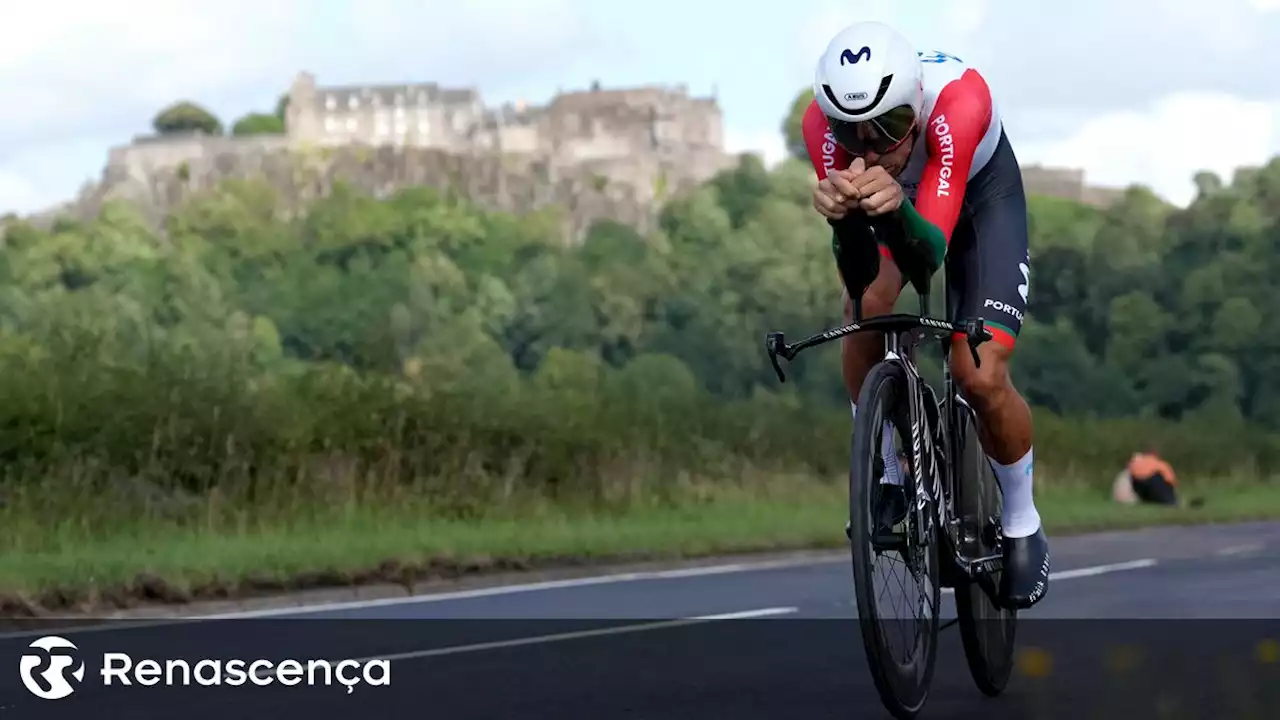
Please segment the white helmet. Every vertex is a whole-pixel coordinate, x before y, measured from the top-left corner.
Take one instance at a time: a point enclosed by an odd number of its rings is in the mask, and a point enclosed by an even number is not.
[[[838,142],[854,153],[868,146],[882,154],[900,143],[912,130],[923,109],[923,74],[919,54],[905,38],[889,26],[876,22],[860,22],[846,27],[833,38],[818,62],[813,90],[819,106],[827,117]],[[861,122],[871,127],[858,127]]]

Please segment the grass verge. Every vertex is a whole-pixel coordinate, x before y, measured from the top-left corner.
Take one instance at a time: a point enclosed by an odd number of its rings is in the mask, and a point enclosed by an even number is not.
[[[9,550],[0,555],[0,615],[11,617],[129,607],[151,602],[172,603],[251,596],[283,591],[384,582],[409,584],[428,579],[609,561],[697,557],[723,553],[841,547],[848,499],[844,485],[795,478],[758,489],[722,489],[678,503],[638,503],[611,513],[575,511],[543,505],[523,508],[517,515],[461,519],[434,519],[430,507],[409,501],[293,505],[287,513],[217,512],[202,506],[203,518],[118,520],[110,525],[85,522],[90,513],[52,524],[19,514],[13,506],[0,512]],[[1280,485],[1270,483],[1215,485],[1207,501],[1201,509],[1113,505],[1104,493],[1079,486],[1047,486],[1037,500],[1049,532],[1056,534],[1168,524],[1191,524],[1280,518]]]

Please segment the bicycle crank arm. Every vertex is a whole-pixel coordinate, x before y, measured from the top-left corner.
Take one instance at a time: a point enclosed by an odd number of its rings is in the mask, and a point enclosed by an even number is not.
[[[980,572],[988,574],[1002,569],[1003,561],[1003,555],[998,553],[974,558],[969,558],[958,553],[955,559],[958,566],[968,577],[973,578]]]

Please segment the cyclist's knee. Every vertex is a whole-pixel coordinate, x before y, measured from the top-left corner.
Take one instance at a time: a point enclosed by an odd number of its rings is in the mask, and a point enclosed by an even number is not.
[[[1007,367],[1013,350],[997,342],[983,343],[978,349],[981,360],[980,368],[974,365],[967,342],[962,338],[955,338],[953,342],[950,367],[955,382],[965,397],[971,402],[977,405],[994,404],[1000,402],[1001,394],[1014,391]]]
[[[862,314],[863,318],[891,313],[902,288],[901,274],[891,259],[881,256],[878,276],[864,292],[862,298]],[[845,322],[853,322],[853,302],[846,287],[843,294]]]
[[[879,315],[891,314],[898,295],[894,284],[888,281],[883,273],[865,292],[862,299],[862,314],[864,318]],[[853,303],[847,291],[844,294],[844,313],[846,322],[851,322],[853,318]]]

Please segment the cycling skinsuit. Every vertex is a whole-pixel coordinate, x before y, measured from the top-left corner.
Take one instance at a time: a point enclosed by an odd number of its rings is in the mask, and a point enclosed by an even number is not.
[[[898,179],[915,210],[902,209],[912,234],[930,242],[940,253],[945,249],[954,319],[982,317],[995,340],[1012,349],[1026,311],[1030,268],[1026,204],[1020,168],[1004,131],[999,113],[985,80],[976,70],[944,52],[922,53],[924,95],[923,116],[927,118],[925,142],[916,141],[908,162]],[[812,102],[803,117],[803,137],[818,178],[825,178],[828,172],[847,169],[854,157],[837,145],[817,101]],[[886,247],[880,247],[883,256],[891,257]]]

